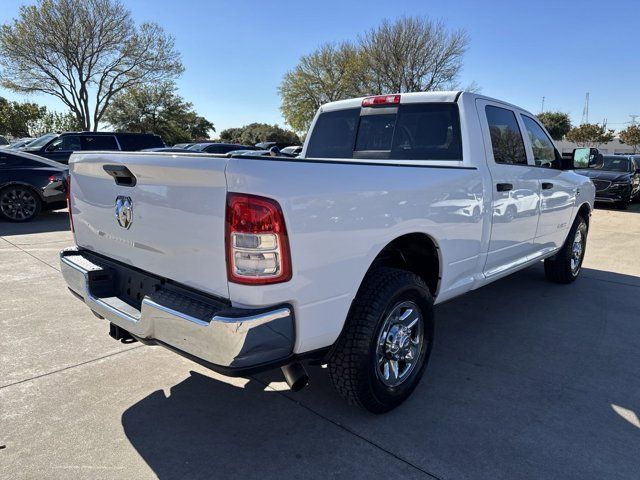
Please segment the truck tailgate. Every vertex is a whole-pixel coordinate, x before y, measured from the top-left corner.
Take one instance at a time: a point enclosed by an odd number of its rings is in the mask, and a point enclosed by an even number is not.
[[[227,159],[208,155],[157,153],[86,153],[73,155],[70,162],[71,186],[71,204],[77,245],[148,272],[217,296],[228,298],[224,237],[225,223],[226,188],[225,170]],[[118,185],[115,178],[104,169],[115,171],[124,166],[135,176],[135,186]],[[116,203],[119,198],[121,204],[126,201],[131,208],[130,222],[121,216],[120,222],[116,215]]]

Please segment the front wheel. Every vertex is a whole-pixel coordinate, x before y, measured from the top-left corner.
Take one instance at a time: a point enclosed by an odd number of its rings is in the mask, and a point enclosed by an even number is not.
[[[352,306],[345,327],[330,356],[328,368],[331,380],[339,394],[353,404],[359,405],[374,413],[384,413],[400,405],[413,391],[421,378],[429,358],[433,341],[433,301],[427,286],[421,278],[408,271],[384,267],[379,267],[367,275]]]
[[[588,229],[587,223],[580,214],[576,219],[562,248],[556,255],[544,261],[545,272],[547,279],[559,283],[567,284],[573,282],[577,277],[581,269],[585,253]]]

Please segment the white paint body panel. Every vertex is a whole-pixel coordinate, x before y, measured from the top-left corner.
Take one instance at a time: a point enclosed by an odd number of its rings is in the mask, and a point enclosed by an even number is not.
[[[226,198],[225,159],[203,155],[135,153],[72,154],[69,166],[72,179],[72,205],[76,245],[211,294],[228,297],[224,239],[224,221]],[[115,218],[115,201],[117,196],[129,196],[133,202],[133,221],[129,229],[120,228]],[[134,187],[120,186],[102,169],[105,164],[114,165],[125,164],[138,179]]]
[[[428,102],[455,102],[459,105],[463,153],[461,161],[414,161],[334,159],[227,159],[208,155],[99,153],[74,155],[71,162],[72,182],[72,204],[78,245],[198,289],[230,299],[235,306],[260,307],[287,302],[294,306],[296,339],[294,350],[297,354],[331,345],[338,338],[353,300],[365,274],[380,251],[392,240],[409,233],[425,233],[436,243],[440,260],[440,280],[435,302],[443,302],[510,273],[554,253],[562,244],[579,206],[587,202],[592,208],[595,192],[589,179],[572,172],[523,167],[521,172],[510,166],[495,166],[478,103],[490,102],[522,112],[514,106],[469,93],[444,92],[402,94],[401,103]],[[282,208],[289,236],[293,273],[291,281],[270,285],[243,285],[227,282],[224,249],[224,212],[226,191],[260,195],[278,200]],[[134,205],[134,221],[129,231],[118,227],[112,209],[117,195],[130,195]],[[137,187],[120,187],[100,168],[104,163],[124,164],[139,177]],[[502,203],[516,203],[520,213],[531,212],[509,224],[497,223],[494,211]],[[515,182],[532,195],[505,199],[494,194],[496,181]],[[361,98],[324,105],[320,112],[361,105]],[[545,197],[540,190],[541,182],[549,180],[559,185]],[[529,157],[532,148],[525,140]]]

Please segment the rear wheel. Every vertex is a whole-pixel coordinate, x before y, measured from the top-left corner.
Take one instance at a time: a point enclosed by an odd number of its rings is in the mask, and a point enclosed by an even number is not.
[[[0,191],[0,215],[5,219],[16,222],[23,222],[30,221],[38,215],[42,206],[41,201],[37,194],[30,188],[22,185],[14,185],[5,188]]]
[[[329,360],[329,375],[338,393],[351,403],[359,405],[374,413],[384,413],[398,406],[413,392],[423,373],[429,358],[433,341],[433,302],[427,286],[421,278],[411,272],[381,266],[368,274],[353,304],[346,324]]]
[[[559,283],[567,284],[573,282],[577,277],[580,272],[585,253],[588,229],[587,223],[580,214],[576,219],[562,248],[555,256],[545,260],[544,264],[546,277],[550,280]]]

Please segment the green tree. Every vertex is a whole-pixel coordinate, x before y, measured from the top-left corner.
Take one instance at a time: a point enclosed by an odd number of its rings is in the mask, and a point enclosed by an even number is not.
[[[31,137],[38,137],[53,132],[59,133],[82,130],[82,126],[78,122],[76,116],[71,112],[62,113],[45,109],[44,114],[38,119],[33,121],[28,124],[29,132]]]
[[[135,24],[129,12],[119,0],[37,0],[35,5],[21,6],[17,20],[0,26],[0,86],[21,93],[43,93],[57,97],[73,112],[83,130],[97,130],[114,96],[125,90],[145,84],[161,82],[181,74],[183,70],[179,54],[175,51],[173,38],[165,34],[161,27],[152,23]]]
[[[318,108],[325,103],[351,97],[365,95],[366,89],[365,83],[366,77],[365,63],[358,48],[350,43],[346,42],[341,44],[325,44],[314,52],[301,58],[295,69],[286,73],[278,90],[282,99],[281,110],[287,124],[297,131],[302,132],[307,130]]]
[[[581,147],[598,147],[600,144],[612,141],[614,137],[614,130],[606,128],[606,125],[594,124],[584,124],[573,128],[565,135],[565,139],[576,144]]]
[[[435,22],[423,17],[403,17],[393,22],[385,20],[380,26],[367,32],[355,43],[325,44],[313,52],[302,57],[296,67],[285,74],[278,90],[282,100],[281,110],[287,124],[298,132],[306,132],[318,108],[324,103],[348,98],[374,94],[437,90],[456,87],[462,64],[462,60],[469,43],[467,34],[462,30],[449,31],[442,22]],[[476,90],[476,86],[472,84],[469,89]]]
[[[619,132],[619,138],[622,143],[629,145],[633,148],[633,152],[634,154],[638,152],[640,145],[640,126],[636,125],[631,125],[623,130]]]
[[[220,134],[220,139],[225,142],[236,143],[247,145],[253,145],[260,142],[274,142],[283,143],[291,145],[299,145],[301,142],[299,137],[295,132],[281,128],[277,125],[273,125],[262,123],[253,123],[239,128],[231,128],[223,130]]]
[[[16,137],[26,137],[31,135],[30,125],[42,118],[46,113],[46,108],[30,102],[25,102],[21,103],[13,101],[9,101],[4,98],[0,97],[0,133]]]
[[[215,131],[214,125],[209,121],[195,112],[191,103],[187,102],[176,93],[176,85],[172,82],[165,82],[158,84],[141,86],[126,90],[113,99],[111,106],[104,119],[117,130],[122,131],[142,133],[155,133],[161,136],[167,144],[172,145],[176,143],[194,141],[192,140],[207,138],[210,130]]]
[[[572,127],[569,115],[562,112],[544,112],[537,115],[537,117],[547,130],[554,140],[562,140],[565,135],[570,131]]]

